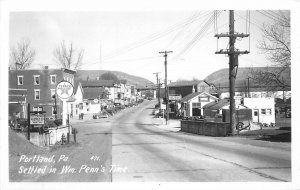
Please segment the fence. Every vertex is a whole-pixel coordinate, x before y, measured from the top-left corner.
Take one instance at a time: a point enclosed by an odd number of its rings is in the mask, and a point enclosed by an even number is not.
[[[220,136],[227,136],[231,131],[230,123],[218,122],[211,122],[197,121],[185,120],[181,120],[181,131],[191,133],[200,135],[213,136],[217,137]]]

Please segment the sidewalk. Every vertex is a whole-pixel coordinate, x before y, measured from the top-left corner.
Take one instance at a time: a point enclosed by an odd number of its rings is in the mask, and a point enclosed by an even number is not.
[[[152,120],[152,124],[155,124],[155,127],[165,130],[175,132],[177,132],[181,130],[180,125],[180,120],[176,120],[172,119],[168,120],[168,124],[166,126],[166,122],[165,118],[154,118],[153,116]]]

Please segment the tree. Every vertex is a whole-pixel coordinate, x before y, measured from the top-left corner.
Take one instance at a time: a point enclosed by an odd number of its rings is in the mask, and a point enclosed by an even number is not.
[[[10,57],[11,66],[15,68],[17,65],[17,68],[22,70],[28,68],[33,62],[35,58],[36,52],[31,46],[31,44],[30,40],[23,38],[19,42],[18,41],[16,46],[14,46],[11,48]]]
[[[112,80],[116,82],[119,81],[118,77],[114,74],[110,72],[105,72],[107,73],[103,73],[99,78],[101,80]]]
[[[64,68],[72,69],[76,69],[80,66],[82,65],[82,61],[84,53],[84,50],[82,49],[78,51],[77,50],[77,49],[73,47],[73,43],[71,42],[68,48],[63,40],[60,46],[54,50],[53,54],[56,62],[58,63],[58,65]]]
[[[280,12],[276,15],[278,16],[274,24],[264,24],[262,30],[263,36],[263,40],[258,42],[258,47],[261,51],[261,52],[266,54],[267,59],[272,63],[272,67],[268,67],[264,70],[252,69],[251,73],[251,77],[256,85],[262,86],[268,89],[268,91],[277,91],[280,89],[282,90],[290,88],[290,84],[284,76],[286,76],[286,72],[290,73],[291,59],[290,26],[290,16],[289,12]],[[273,68],[276,67],[276,69]]]
[[[275,66],[286,67],[290,67],[291,63],[290,32],[290,15],[286,13],[282,12],[280,12],[280,16],[277,21],[273,24],[272,25],[266,24],[268,25],[263,25],[262,31],[263,33],[263,40],[259,42],[258,48],[264,53],[266,53],[268,60],[272,62]]]

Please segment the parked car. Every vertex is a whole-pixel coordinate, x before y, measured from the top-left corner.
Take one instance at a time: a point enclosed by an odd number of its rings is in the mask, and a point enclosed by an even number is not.
[[[152,114],[153,115],[155,115],[160,112],[159,111],[158,109],[153,109]]]
[[[15,121],[11,121],[10,124],[10,128],[14,130],[20,131],[24,131],[27,127],[28,124],[27,119],[21,118],[16,119]]]
[[[108,113],[105,111],[104,111],[97,113],[93,114],[93,119],[107,118],[108,117]]]
[[[159,111],[155,116],[159,118],[161,117],[165,117],[164,112],[161,108]]]

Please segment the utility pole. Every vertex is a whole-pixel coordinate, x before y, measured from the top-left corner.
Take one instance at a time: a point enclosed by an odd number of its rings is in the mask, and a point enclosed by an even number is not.
[[[100,40],[100,54],[99,58],[100,66],[100,70],[104,69],[103,68],[102,54],[102,45]]]
[[[248,99],[250,96],[250,90],[249,81],[250,77],[246,78],[248,79]]]
[[[160,87],[158,75],[160,72],[155,72],[157,73],[152,73],[156,75],[157,83],[158,93],[158,97],[157,95],[158,99],[158,104],[160,109]]]
[[[249,35],[250,34],[246,34],[240,33],[242,34],[236,33],[234,31],[234,11],[230,9],[229,14],[229,35],[228,33],[222,34],[217,34],[214,36],[218,38],[223,37],[229,37],[229,49],[217,51],[216,54],[227,54],[229,57],[229,75],[230,95],[230,119],[231,131],[232,135],[236,135],[237,133],[236,127],[237,123],[236,112],[234,95],[235,97],[235,79],[237,74],[238,64],[238,55],[241,54],[247,54],[250,52],[248,51],[240,51],[235,49],[235,41],[237,37],[243,38],[244,37],[248,37]]]
[[[159,52],[160,54],[164,54],[165,60],[164,62],[165,66],[165,89],[166,105],[166,124],[168,123],[169,117],[169,107],[168,100],[169,102],[168,94],[167,75],[167,59],[168,53],[174,53],[171,51],[165,51],[163,52]]]

